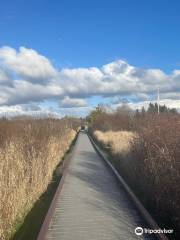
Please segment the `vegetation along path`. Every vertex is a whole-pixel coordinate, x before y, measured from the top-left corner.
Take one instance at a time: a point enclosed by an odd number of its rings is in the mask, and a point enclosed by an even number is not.
[[[45,222],[41,230],[38,240],[44,239],[49,240],[86,240],[90,239],[97,240],[110,240],[119,239],[123,240],[144,239],[156,239],[152,236],[137,236],[134,231],[137,226],[147,227],[144,222],[135,206],[131,201],[121,185],[117,180],[113,173],[95,151],[88,137],[85,133],[80,133],[78,137],[66,175],[59,195],[58,196],[53,216],[48,227]]]

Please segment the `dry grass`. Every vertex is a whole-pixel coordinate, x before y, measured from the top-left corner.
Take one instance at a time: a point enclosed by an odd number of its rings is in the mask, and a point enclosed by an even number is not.
[[[109,147],[113,157],[112,159],[113,163],[120,173],[126,180],[144,204],[155,217],[160,225],[163,227],[174,229],[175,233],[172,239],[180,239],[180,206],[179,202],[180,198],[180,121],[180,115],[176,114],[163,114],[159,115],[155,114],[146,114],[132,120],[132,128],[133,132],[137,132],[137,134],[130,132],[123,131],[117,132],[108,131],[102,132],[98,131],[96,123],[94,123],[94,137],[103,144]],[[111,121],[109,120],[109,128]],[[113,125],[112,129],[116,127]]]
[[[141,191],[144,196],[144,202],[148,202],[149,207],[153,209],[156,214],[158,214],[164,224],[174,229],[177,234],[176,239],[179,239],[180,235],[180,206],[179,202],[180,196],[180,125],[180,115],[170,116],[165,115],[159,116],[155,115],[150,118],[142,120],[141,125],[138,130],[139,139],[135,141],[132,147],[132,155],[135,168],[134,174],[131,176],[132,180],[136,179],[136,185],[141,186]],[[143,185],[140,180],[140,176],[144,178]]]
[[[96,139],[107,147],[109,147],[112,153],[112,154],[116,155],[118,154],[125,155],[129,153],[131,147],[131,143],[134,138],[136,135],[135,133],[128,131],[116,131],[118,132],[111,131],[103,132],[96,130],[94,133],[94,135]]]
[[[0,240],[7,239],[12,232],[12,228],[16,221],[22,218],[31,208],[35,202],[46,189],[50,181],[51,181],[53,172],[59,162],[69,147],[76,134],[76,132],[71,128],[72,124],[69,120],[47,120],[16,120],[12,121],[2,120],[0,122]]]

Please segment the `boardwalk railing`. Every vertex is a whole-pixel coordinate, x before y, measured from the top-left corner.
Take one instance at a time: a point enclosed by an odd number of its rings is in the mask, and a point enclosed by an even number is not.
[[[73,239],[84,240],[95,239],[93,240],[108,239],[137,239],[138,236],[136,236],[133,229],[141,220],[141,224],[148,223],[145,225],[152,229],[160,229],[158,225],[134,194],[116,170],[109,161],[106,154],[101,150],[89,135],[89,139],[85,133],[80,133],[80,134],[71,154],[67,160],[63,175],[52,202],[38,236],[37,240],[47,240],[51,239],[56,240],[69,240]],[[163,233],[157,233],[153,239],[147,234],[138,239],[150,239],[169,240]],[[99,232],[104,233],[104,238],[99,238]],[[124,237],[122,234],[128,234]]]
[[[110,168],[113,172],[117,178],[123,186],[126,191],[136,206],[140,213],[151,229],[160,229],[160,228],[156,222],[149,213],[138,199],[136,196],[120,175],[113,165],[111,164],[103,150],[100,149],[100,148],[95,142],[89,134],[89,136],[90,140],[98,154],[103,158],[106,163]],[[168,239],[165,234],[161,233],[157,233],[157,236],[159,240],[168,240]]]

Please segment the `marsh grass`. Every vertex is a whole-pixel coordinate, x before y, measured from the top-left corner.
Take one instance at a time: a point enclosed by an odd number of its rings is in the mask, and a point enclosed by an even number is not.
[[[109,147],[109,149],[113,155],[119,155],[117,154],[125,155],[129,153],[130,152],[131,144],[132,140],[136,137],[137,134],[134,133],[129,131],[115,131],[117,132],[111,131],[103,132],[96,130],[94,133],[95,138],[103,144],[108,147]]]
[[[13,234],[12,230],[14,230],[14,225],[18,225],[22,218],[27,214],[34,204],[46,190],[52,178],[54,170],[68,149],[76,134],[72,122],[66,119],[61,120],[47,119],[40,119],[38,120],[30,119],[24,120],[1,120],[0,123],[0,239],[8,239]]]
[[[172,229],[174,229],[174,235],[169,237],[172,239],[179,239],[180,235],[180,206],[179,202],[180,198],[180,115],[175,115],[161,114],[160,116],[156,115],[150,115],[142,116],[138,119],[134,118],[133,123],[132,131],[99,131],[94,125],[94,137],[108,150],[111,155],[111,160],[122,176],[128,183],[139,198],[148,209],[158,222],[160,226]],[[110,126],[110,120],[107,126]],[[112,129],[116,127],[113,125]],[[118,123],[120,126],[121,122]]]

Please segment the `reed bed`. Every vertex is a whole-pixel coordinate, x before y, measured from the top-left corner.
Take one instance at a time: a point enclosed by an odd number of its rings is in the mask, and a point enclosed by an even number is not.
[[[179,202],[180,198],[180,121],[180,114],[144,114],[137,117],[131,118],[131,131],[125,131],[125,127],[123,131],[111,131],[111,123],[113,123],[110,116],[106,117],[108,119],[108,129],[98,130],[99,123],[94,122],[93,128],[93,134],[97,141],[101,143],[110,152],[112,157],[111,159],[113,164],[128,183],[146,207],[153,215],[161,227],[164,228],[174,229],[174,234],[171,236],[167,236],[171,239],[180,239],[180,206]],[[121,129],[121,122],[119,121],[116,126],[112,125],[112,129]],[[101,116],[101,126],[103,125],[103,119]]]
[[[0,240],[8,239],[12,234],[16,223],[24,217],[45,190],[52,179],[53,172],[60,161],[63,157],[75,137],[76,132],[71,121],[65,119],[61,120],[45,119],[34,120],[34,119],[24,120],[0,120]]]
[[[103,132],[96,130],[94,133],[95,138],[104,145],[108,148],[109,148],[112,154],[115,155],[119,154],[124,155],[128,154],[130,152],[131,144],[132,140],[138,135],[133,132],[127,131],[116,131],[118,132],[111,131]]]

